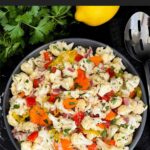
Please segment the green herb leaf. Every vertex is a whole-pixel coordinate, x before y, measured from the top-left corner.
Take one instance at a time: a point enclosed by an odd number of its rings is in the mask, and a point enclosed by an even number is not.
[[[106,138],[107,136],[107,131],[108,130],[104,129],[101,134],[102,138]]]
[[[43,19],[42,19],[37,27],[35,27],[33,32],[31,34],[30,43],[33,44],[44,41],[44,37],[50,33],[48,32],[50,32],[54,29],[55,25],[55,23],[54,22],[50,22],[48,18],[47,17]]]
[[[20,107],[20,105],[16,104],[12,107],[15,109],[19,109]]]
[[[15,40],[23,36],[24,35],[24,31],[23,30],[20,26],[19,24],[15,25],[11,25],[7,24],[6,26],[5,24],[4,30],[9,32],[7,33],[9,34],[11,39],[14,40]]]

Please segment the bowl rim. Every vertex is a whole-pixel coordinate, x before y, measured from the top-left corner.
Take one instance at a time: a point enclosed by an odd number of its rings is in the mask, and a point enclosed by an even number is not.
[[[140,76],[139,74],[129,60],[122,54],[115,49],[108,45],[100,42],[98,41],[93,40],[85,38],[63,38],[65,39],[60,39],[52,41],[39,47],[35,49],[22,59],[19,63],[15,68],[12,73],[7,83],[4,94],[3,101],[3,115],[4,123],[6,127],[6,129],[10,139],[14,146],[16,150],[18,150],[20,149],[18,145],[11,132],[11,125],[8,124],[7,117],[7,113],[6,107],[7,101],[6,101],[8,97],[11,98],[7,95],[11,93],[10,91],[10,87],[12,82],[12,76],[17,73],[20,72],[20,67],[23,62],[32,57],[34,57],[38,56],[40,51],[45,50],[43,49],[48,48],[49,45],[58,41],[64,41],[68,43],[74,43],[74,45],[80,45],[82,46],[82,44],[85,45],[84,43],[91,43],[96,46],[97,44],[97,47],[104,46],[104,47],[109,46],[118,57],[120,57],[125,65],[126,67],[128,64],[128,67],[130,66],[130,68],[135,75],[138,75],[140,78],[140,86],[142,90],[142,99],[147,106],[147,99],[146,94],[145,90],[146,91]],[[136,134],[134,134],[134,137],[131,144],[129,145],[129,149],[132,150],[133,150],[136,145],[140,139],[143,133],[144,128],[146,123],[147,115],[147,110],[143,113],[142,117],[142,121],[139,128],[136,130]],[[92,47],[93,47],[92,45],[88,44],[86,45],[88,45]],[[81,43],[81,44],[77,44],[80,43]],[[84,46],[83,47],[86,47]],[[9,103],[9,100],[8,101]]]

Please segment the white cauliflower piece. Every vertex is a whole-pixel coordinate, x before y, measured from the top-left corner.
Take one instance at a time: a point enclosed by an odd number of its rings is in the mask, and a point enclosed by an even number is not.
[[[45,61],[42,56],[42,55],[39,56],[33,59],[34,63],[37,67],[42,68],[44,67]]]
[[[21,72],[22,73],[17,74],[14,76],[13,77],[13,82],[11,86],[11,91],[13,95],[16,95],[21,92],[25,92],[26,97],[28,94],[29,96],[33,88],[33,84],[29,77],[29,75],[28,77],[25,73]]]
[[[81,99],[79,99],[75,109],[78,113],[80,111],[84,112],[86,108],[87,104],[86,104],[85,100]]]
[[[61,71],[57,69],[55,73],[50,73],[49,79],[50,77],[50,82],[55,83],[55,82],[59,82],[61,78]]]
[[[118,92],[121,88],[123,84],[123,79],[121,78],[113,78],[113,80],[112,78],[110,82],[111,86],[111,87],[114,92]]]
[[[96,54],[97,54],[101,56],[104,64],[106,64],[110,62],[110,61],[114,59],[115,55],[114,56],[113,51],[108,45],[106,48],[102,47],[98,47],[96,50]]]
[[[118,107],[122,104],[122,98],[118,96],[116,97],[111,98],[111,100],[109,102],[111,109],[114,109]]]
[[[71,129],[67,132],[70,133],[76,129],[76,125],[74,121],[73,120],[61,117],[59,117],[59,122],[61,123],[61,127],[63,130],[67,129]]]
[[[123,133],[116,133],[114,136],[114,141],[115,139],[116,146],[124,148],[123,147],[131,143],[132,139],[132,134],[128,135],[127,135]]]
[[[68,50],[71,50],[74,44],[73,43],[67,44],[66,42],[62,41],[58,41],[55,43],[53,43],[49,45],[49,50],[47,51],[50,51],[54,56],[58,56],[62,53],[61,52]]]
[[[77,149],[87,150],[86,147],[87,145],[91,145],[92,143],[92,141],[84,137],[85,136],[81,133],[77,134],[79,133],[74,133],[73,135],[72,133],[71,140],[71,141],[74,147],[79,148]]]
[[[22,64],[21,65],[21,70],[27,74],[30,75],[34,70],[34,65],[35,67],[33,60],[35,58],[31,58],[27,61],[26,61]]]
[[[114,72],[117,73],[122,69],[123,70],[125,70],[125,67],[122,62],[122,59],[118,57],[114,58],[114,59],[110,65],[114,68]]]
[[[97,87],[99,88],[98,95],[102,97],[104,96],[104,95],[112,90],[111,85],[108,83],[104,83],[106,84],[102,84]]]
[[[77,46],[76,48],[75,46],[75,49],[78,53],[79,54],[83,56],[86,54],[86,49],[85,48],[81,46]]]
[[[136,114],[142,114],[147,108],[147,107],[144,103],[144,102],[140,100],[138,101],[137,102],[137,107],[134,107],[133,113],[134,112]]]
[[[56,106],[52,103],[46,101],[46,102],[43,103],[43,107],[47,112],[52,111],[54,111],[56,108]]]
[[[100,73],[99,74],[99,75],[103,80],[108,81],[110,77],[111,76],[107,73],[102,72]]]
[[[16,120],[13,116],[13,113],[10,109],[9,112],[7,116],[8,123],[12,126],[16,127],[17,125],[18,127],[18,122]]]
[[[100,130],[102,129],[98,127],[97,124],[102,122],[103,121],[99,118],[93,118],[89,116],[85,116],[81,123],[82,127],[86,130],[90,130],[91,129],[96,130]]]
[[[29,122],[23,122],[18,125],[15,129],[16,129],[16,131],[30,132],[36,131],[34,130],[38,130],[38,125],[28,121]]]
[[[120,126],[126,124],[126,122],[123,117],[119,116],[117,116],[116,125]]]
[[[67,90],[69,90],[73,87],[74,83],[73,78],[69,77],[68,78],[64,78],[61,82],[62,87],[66,89]]]
[[[93,71],[94,65],[95,64],[90,61],[88,60],[90,59],[84,58],[83,59],[79,61],[79,65],[81,69],[85,70],[87,74],[91,74]]]
[[[132,78],[125,82],[127,89],[131,92],[138,86],[140,82],[140,78],[137,76],[133,76]]]
[[[43,150],[41,149],[48,150],[53,150],[53,142],[50,138],[50,133],[49,135],[48,130],[46,130],[43,128],[39,131],[38,136],[35,140],[33,144],[33,148],[32,146],[33,150]]]
[[[21,150],[33,150],[32,147],[32,142],[26,141],[22,142],[21,143]]]
[[[17,113],[16,114],[21,116],[27,113],[29,108],[27,107],[26,100],[24,98],[18,97],[12,97],[10,100],[11,107],[9,108],[13,110],[13,112]]]
[[[111,125],[109,128],[107,134],[108,132],[108,138],[110,138],[111,139],[116,133],[119,129],[120,128],[116,125]]]
[[[131,111],[132,113],[132,110],[129,106],[125,105],[121,105],[118,109],[118,114],[121,115],[128,115]]]
[[[64,62],[64,69],[62,70],[63,74],[63,76],[65,76],[75,78],[77,77],[77,70],[73,68],[73,66],[68,62]]]

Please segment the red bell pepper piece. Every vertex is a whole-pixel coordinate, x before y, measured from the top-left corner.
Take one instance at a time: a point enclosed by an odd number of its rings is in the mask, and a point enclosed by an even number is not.
[[[56,72],[57,68],[55,67],[51,67],[51,72],[54,73]]]
[[[108,67],[106,71],[109,75],[111,79],[113,76],[115,76],[115,73],[113,69],[109,68]]]
[[[36,103],[35,97],[26,97],[27,106],[30,107],[35,105]]]
[[[51,61],[50,61],[46,63],[45,62],[44,67],[46,69],[48,69],[51,63]]]
[[[32,142],[36,141],[35,140],[38,136],[38,131],[35,131],[31,133],[27,138],[28,141]]]
[[[40,80],[38,79],[34,79],[33,82],[33,87],[36,88],[39,86]]]
[[[109,101],[114,94],[114,91],[113,90],[105,94],[102,98],[103,99],[107,101]]]
[[[74,120],[77,126],[79,126],[80,125],[82,120],[83,120],[85,115],[84,112],[80,112],[76,113],[73,117],[73,121]]]
[[[46,51],[46,52],[43,53],[44,57],[45,62],[46,61],[50,61],[50,53]]]
[[[47,101],[54,103],[55,102],[58,95],[59,94],[50,94],[49,100]]]
[[[75,58],[75,59],[78,63],[83,57],[82,55],[78,54],[77,54]]]
[[[88,145],[88,150],[97,150],[97,145],[94,143],[90,145]]]

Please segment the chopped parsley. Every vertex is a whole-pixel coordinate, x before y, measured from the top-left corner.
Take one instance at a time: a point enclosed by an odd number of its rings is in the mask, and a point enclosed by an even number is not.
[[[77,103],[73,102],[69,102],[69,105],[75,105]]]
[[[28,83],[29,82],[28,78],[25,82],[26,83]]]
[[[88,59],[85,61],[88,63],[92,62]]]
[[[12,107],[15,109],[19,109],[20,107],[20,105],[16,104]]]
[[[63,132],[64,136],[67,136],[68,135],[70,130],[72,129],[68,128],[66,129],[64,129]]]
[[[117,120],[116,118],[112,120],[111,120],[110,124],[113,125],[115,125]]]
[[[112,98],[111,103],[114,104],[116,103],[117,99],[116,98]]]
[[[128,128],[128,126],[129,125],[125,124],[121,126],[124,128]]]
[[[47,124],[48,124],[48,120],[46,119],[43,121]]]
[[[111,107],[107,106],[105,107],[106,111],[110,109],[109,108]]]
[[[101,134],[102,138],[106,138],[107,136],[107,130],[105,130],[107,129],[103,130]]]

